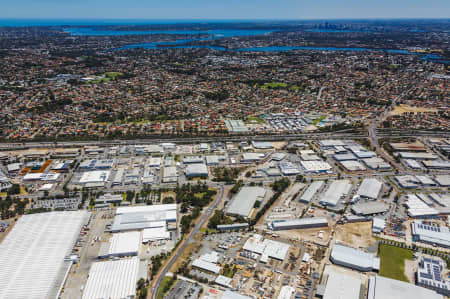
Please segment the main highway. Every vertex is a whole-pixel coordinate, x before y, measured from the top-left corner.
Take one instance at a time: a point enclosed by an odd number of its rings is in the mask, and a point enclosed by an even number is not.
[[[178,259],[185,248],[192,240],[196,234],[200,231],[200,229],[210,216],[222,199],[224,195],[224,184],[218,184],[214,186],[217,188],[217,193],[216,197],[212,203],[206,208],[201,215],[200,219],[198,219],[194,227],[187,236],[175,250],[169,259],[162,267],[162,268],[154,279],[147,297],[149,299],[157,299],[158,290],[164,277],[165,277],[171,267],[177,259]]]
[[[346,130],[327,132],[293,133],[253,135],[204,136],[205,137],[181,137],[159,138],[152,138],[113,140],[74,141],[64,141],[52,142],[48,141],[38,142],[26,142],[0,143],[0,150],[15,150],[33,148],[45,148],[95,146],[114,146],[144,144],[175,143],[186,144],[204,142],[238,142],[246,140],[271,141],[286,141],[308,139],[356,139],[365,138],[377,135],[380,137],[415,137],[422,136],[450,138],[450,131],[434,131],[407,129],[377,129],[373,122],[368,131],[363,128],[359,128],[351,130]]]

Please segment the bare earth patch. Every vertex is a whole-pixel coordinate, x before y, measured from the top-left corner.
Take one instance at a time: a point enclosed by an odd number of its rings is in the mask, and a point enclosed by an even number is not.
[[[437,112],[438,110],[436,109],[420,107],[415,107],[403,104],[396,106],[393,111],[390,112],[389,115],[400,115],[404,113],[413,112]]]
[[[361,247],[363,248],[371,246],[375,243],[375,239],[372,236],[372,222],[358,222],[356,223],[349,223],[341,225],[336,226],[335,232],[336,236],[336,239],[351,246],[356,247]]]

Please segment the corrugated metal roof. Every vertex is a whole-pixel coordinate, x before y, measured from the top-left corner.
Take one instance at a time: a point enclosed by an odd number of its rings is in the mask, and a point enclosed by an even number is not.
[[[307,218],[293,219],[282,221],[274,221],[270,224],[275,228],[281,228],[285,227],[298,226],[319,225],[328,226],[328,220],[324,217],[313,217],[311,218]]]
[[[333,248],[331,254],[331,260],[335,263],[340,264],[344,264],[352,268],[356,268],[362,271],[369,271],[373,269],[379,269],[380,259],[371,254],[365,252],[357,249],[339,244],[336,243]]]
[[[319,189],[324,185],[324,181],[313,181],[302,195],[300,199],[301,201],[310,202]]]
[[[391,279],[376,275],[378,276],[371,276],[369,282],[368,299],[443,299],[443,296],[438,294],[435,292],[412,284],[397,280]]]
[[[250,212],[253,208],[256,200],[262,200],[266,193],[265,189],[261,187],[243,187],[239,192],[233,199],[231,203],[227,209],[227,213],[236,215],[240,215],[244,217],[248,217]]]
[[[127,232],[125,233],[118,233],[113,235],[110,241],[111,244],[109,248],[109,255],[113,256],[132,255],[137,255],[139,250],[141,239],[141,232]]]
[[[82,299],[92,299],[105,298],[112,299],[133,298],[136,294],[136,286],[139,270],[139,258],[133,256],[133,258],[102,262],[93,263],[90,271],[89,272],[88,280],[83,295]]]
[[[369,198],[373,199],[377,198],[382,188],[383,184],[378,180],[374,178],[365,178],[362,182],[357,192],[358,195]]]
[[[215,264],[213,263],[208,262],[199,258],[195,260],[194,260],[192,264],[193,267],[196,267],[210,272],[218,274],[220,272],[221,268]]]
[[[361,281],[360,279],[355,277],[339,273],[334,272],[330,272],[328,278],[323,299],[358,299],[360,295]]]
[[[351,184],[349,180],[337,180],[332,182],[332,183],[326,192],[321,199],[320,202],[324,204],[329,205],[335,206],[341,198],[343,196],[347,194],[350,190],[352,185]]]
[[[67,264],[63,258],[69,256],[82,227],[88,216],[87,211],[72,211],[70,212],[52,212],[21,216],[12,230],[6,237],[0,245],[0,298],[9,299],[52,298],[56,297],[67,270]]]

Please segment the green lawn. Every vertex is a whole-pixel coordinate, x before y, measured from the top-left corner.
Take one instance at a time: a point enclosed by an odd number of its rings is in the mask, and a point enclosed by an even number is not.
[[[288,86],[286,83],[270,82],[272,83],[266,83],[260,87],[263,89],[267,89],[268,88],[272,89],[285,88]]]
[[[251,116],[247,118],[247,122],[257,121],[255,122],[259,123],[264,123],[264,120],[259,117]]]
[[[316,125],[326,118],[326,115],[324,115],[318,118],[313,120],[313,124]]]
[[[115,77],[122,76],[123,76],[123,73],[119,72],[108,72],[104,74],[105,76],[105,77],[113,79],[113,80],[117,78]]]
[[[172,277],[166,276],[165,276],[162,281],[158,290],[157,299],[163,299],[164,296],[170,289],[175,283],[177,281],[174,281]]]
[[[102,78],[94,80],[88,81],[88,83],[94,84],[108,82],[112,79],[108,77],[104,77],[106,78]]]
[[[216,229],[212,229],[203,227],[199,229],[201,230],[200,231],[204,233],[208,232],[210,234],[217,233],[217,230]]]
[[[411,260],[414,258],[413,251],[406,249],[401,248],[394,246],[383,244],[379,245],[380,269],[380,275],[390,278],[407,282],[409,282],[404,272],[406,259]]]

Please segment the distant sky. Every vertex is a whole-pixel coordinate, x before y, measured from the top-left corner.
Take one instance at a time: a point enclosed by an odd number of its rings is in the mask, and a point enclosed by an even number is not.
[[[235,19],[303,19],[370,18],[450,18],[450,0],[0,0],[0,18],[49,19],[65,19],[69,18],[82,19]]]

